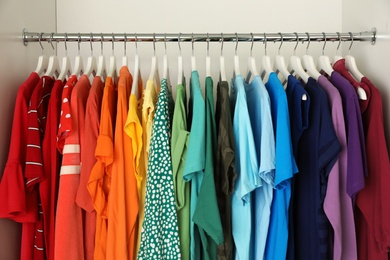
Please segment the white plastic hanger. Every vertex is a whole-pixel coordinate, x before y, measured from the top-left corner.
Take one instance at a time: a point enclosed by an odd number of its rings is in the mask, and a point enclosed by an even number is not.
[[[181,33],[179,33],[178,40],[179,53],[178,60],[178,76],[177,85],[182,85],[183,83],[184,74],[183,69],[182,50],[181,52],[181,50],[180,39]]]
[[[308,73],[311,76],[316,80],[318,80],[318,79],[321,75],[316,68],[313,57],[310,55],[308,55],[308,50],[310,43],[310,37],[309,33],[306,32],[306,33],[308,37],[308,43],[306,49],[306,53],[303,57],[302,59],[302,63],[304,68]],[[326,36],[325,38],[325,45],[326,43]]]
[[[108,76],[112,78],[115,78],[117,73],[117,67],[116,58],[114,52],[114,48],[115,38],[113,33],[112,36],[112,55],[110,56],[107,75]]]
[[[101,54],[98,58],[97,65],[97,69],[96,76],[100,77],[102,80],[103,81],[104,81],[107,75],[106,68],[105,58],[103,54],[103,35],[101,35]]]
[[[339,38],[339,42],[336,50],[336,54],[333,59],[333,63],[334,65],[337,61],[342,59],[342,56],[339,55],[339,50],[341,42],[341,37],[339,32],[337,32],[338,38]]]
[[[45,76],[53,77],[54,76],[57,78],[59,75],[60,69],[59,65],[59,61],[57,55],[51,55],[49,59],[49,61],[47,69],[44,75]],[[54,52],[55,50],[55,49],[52,42],[54,33],[51,34],[50,43],[53,49]]]
[[[249,83],[252,76],[254,77],[259,75],[259,73],[257,69],[255,58],[253,56],[253,50],[254,38],[253,33],[251,33],[252,41],[250,51],[250,55],[248,59],[248,71],[246,79],[246,82]]]
[[[196,59],[194,51],[194,41],[193,32],[192,34],[192,41],[191,39],[192,44],[192,48],[191,63],[191,67],[192,71],[195,71],[196,69]]]
[[[57,79],[62,81],[69,77],[72,73],[71,72],[71,67],[70,58],[68,57],[67,48],[67,42],[68,36],[67,38],[67,33],[65,33],[65,39],[64,43],[65,47],[65,55],[62,60],[61,69],[60,73]]]
[[[127,35],[125,32],[124,37],[124,54],[122,58],[122,66],[124,66],[128,67],[127,49],[126,47],[127,41]]]
[[[330,76],[334,70],[333,69],[330,60],[330,58],[324,54],[324,52],[326,44],[326,37],[325,33],[323,33],[325,42],[324,43],[322,50],[322,55],[319,57],[318,62],[318,68],[320,72],[324,72],[328,75]],[[341,38],[339,38],[339,44],[337,48],[336,55],[337,53],[341,42]],[[340,35],[338,32],[337,34],[340,36]]]
[[[242,74],[240,72],[239,60],[239,56],[237,55],[238,39],[238,34],[236,33],[235,32],[236,36],[236,43],[234,59],[234,77]]]
[[[283,43],[283,37],[282,33],[279,33],[281,38],[281,43],[278,50],[278,54],[275,58],[275,66],[276,70],[275,71],[278,75],[280,72],[285,79],[282,84],[283,84],[284,88],[286,89],[287,86],[286,83],[290,74],[285,63],[285,60],[283,56],[281,55],[280,54],[280,50]]]
[[[137,36],[135,33],[135,50],[136,50],[134,62],[134,76],[132,85],[131,94],[134,94],[138,101],[138,81],[141,80],[140,69],[140,63],[139,59],[137,42],[138,42]]]
[[[305,82],[303,83],[307,83],[310,76],[306,73],[302,66],[301,59],[297,56],[296,55],[296,49],[299,42],[299,38],[297,33],[296,32],[294,33],[296,36],[296,40],[297,42],[295,47],[294,50],[293,56],[290,57],[289,68],[291,74],[297,73],[296,74]]]
[[[224,40],[223,33],[221,33],[221,46],[220,63],[220,81],[227,81],[225,69],[225,61],[223,51],[223,44]]]
[[[42,55],[38,57],[38,63],[36,68],[34,72],[40,75],[47,70],[49,59],[45,54],[44,56],[44,50],[43,46],[41,42],[41,40],[43,33],[41,33],[39,39],[39,43],[41,47],[42,51]]]
[[[163,59],[163,78],[165,78],[167,80],[168,88],[171,86],[169,70],[168,61],[167,49],[166,42],[166,35],[165,33],[164,39],[164,43],[165,51]]]
[[[81,56],[80,55],[80,47],[81,37],[79,33],[78,40],[78,54],[75,58],[75,64],[73,68],[73,75],[79,76],[83,74],[84,67],[83,66],[83,60]]]
[[[348,70],[354,77],[359,83],[364,76],[363,75],[357,68],[356,62],[353,56],[350,55],[350,51],[353,44],[353,36],[351,32],[349,32],[351,40],[351,43],[348,50],[348,54],[346,57],[346,67]],[[362,87],[358,86],[357,91],[357,92],[359,99],[363,100],[367,100],[367,95],[365,91]]]
[[[93,54],[92,39],[92,32],[90,38],[90,43],[91,53],[90,57],[88,57],[87,61],[87,65],[84,74],[88,76],[88,77],[92,74],[94,76],[96,76],[97,68],[97,64],[96,59]]]
[[[158,65],[156,53],[155,44],[155,33],[153,36],[153,43],[154,53],[152,59],[151,66],[151,70],[149,75],[149,79],[147,80],[155,80],[156,85],[156,89],[158,85],[159,87],[160,81],[159,73],[158,69]]]
[[[273,71],[271,60],[269,56],[267,54],[267,40],[265,32],[264,34],[265,54],[264,55],[262,58],[262,71],[261,76],[263,80],[263,82],[267,82],[269,77],[270,73],[274,72]]]
[[[211,62],[209,48],[210,39],[209,37],[209,33],[207,33],[207,45],[206,62],[206,77],[211,77]]]

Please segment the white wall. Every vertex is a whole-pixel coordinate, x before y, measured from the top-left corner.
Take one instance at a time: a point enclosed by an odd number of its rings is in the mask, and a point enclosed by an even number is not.
[[[23,28],[27,28],[31,31],[55,31],[55,2],[48,0],[27,1],[21,0],[0,0],[0,77],[1,81],[0,92],[0,121],[2,125],[0,139],[0,176],[1,176],[7,158],[14,106],[16,94],[19,86],[36,66],[37,58],[41,53],[40,45],[32,44],[26,48],[20,39]],[[0,260],[6,260],[19,259],[20,233],[20,226],[9,220],[5,219],[0,219]],[[47,54],[53,52],[48,50]]]
[[[295,0],[263,1],[252,0],[241,2],[230,0],[205,0],[189,1],[177,0],[155,1],[148,0],[136,1],[114,0],[108,5],[106,1],[100,0],[96,1],[90,0],[83,1],[71,0],[57,0],[58,32],[93,32],[180,33],[204,33],[208,32],[212,33],[283,32],[332,32],[341,31],[341,2],[336,0],[329,0],[325,6],[322,1]],[[149,73],[151,56],[153,48],[151,43],[138,44],[141,57],[141,63],[143,78],[145,79]],[[176,82],[176,69],[178,50],[178,43],[168,43],[169,65],[172,78]],[[200,76],[204,78],[206,43],[195,43],[195,50]],[[220,43],[210,43],[211,60],[213,68],[212,76],[216,78],[218,74],[220,47]],[[225,58],[227,63],[227,76],[231,77],[233,54],[235,43],[224,43]],[[187,42],[182,44],[185,74],[189,79],[190,67],[191,44]],[[249,54],[250,43],[239,43],[238,50],[241,60],[242,72],[246,71],[247,58]],[[264,51],[263,44],[259,42],[254,45],[253,52],[259,64]],[[288,56],[292,54],[294,43],[285,43],[282,49],[282,53]],[[313,55],[319,54],[322,44],[312,43],[310,49]],[[120,58],[123,54],[123,43],[118,43],[115,47],[115,54]],[[86,43],[81,46],[82,54],[86,57],[90,55],[90,45]],[[279,44],[268,43],[269,56],[275,54]],[[161,62],[164,51],[164,43],[157,43],[156,47]],[[127,48],[128,56],[131,60],[134,53],[134,47],[133,43],[128,43]],[[69,19],[69,10],[83,10],[83,14],[75,16]],[[68,49],[69,55],[76,55],[77,44],[73,43]],[[105,54],[111,55],[111,43],[106,43],[104,49]],[[95,42],[94,49],[96,55],[100,55],[100,44]],[[61,57],[64,53],[64,45],[60,43],[58,52]],[[301,44],[297,51],[303,53],[305,48]],[[331,20],[328,13],[332,13]]]
[[[355,31],[360,29],[369,30],[373,27],[377,28],[379,36],[375,45],[363,43],[358,43],[354,44],[351,50],[351,54],[355,57],[359,70],[371,80],[381,92],[384,112],[385,132],[387,135],[387,145],[390,149],[390,71],[389,67],[390,57],[390,1],[386,0],[374,0],[370,1],[362,0],[343,0],[342,17],[343,15],[343,31]]]

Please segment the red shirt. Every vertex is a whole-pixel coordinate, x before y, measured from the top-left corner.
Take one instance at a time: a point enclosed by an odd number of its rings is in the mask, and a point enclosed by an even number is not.
[[[32,93],[39,80],[39,75],[33,72],[23,84],[19,88],[16,99],[14,113],[8,158],[3,174],[0,185],[0,218],[9,218],[19,222],[31,222],[36,220],[36,214],[26,214],[26,212],[34,213],[30,210],[26,209],[26,206],[30,206],[32,204],[26,203],[25,187],[24,174],[26,154],[27,136],[27,122],[28,104]]]
[[[47,122],[42,146],[43,162],[44,177],[40,184],[40,195],[43,212],[44,220],[46,258],[49,260],[54,260],[54,244],[55,212],[58,194],[59,169],[61,157],[57,149],[56,140],[58,126],[59,122],[62,99],[62,92],[64,85],[62,81],[58,80],[54,83],[48,107]]]
[[[389,185],[390,181],[390,166],[389,155],[386,144],[386,140],[384,130],[382,101],[380,93],[376,87],[366,77],[362,77],[362,82],[370,90],[370,98],[366,101],[367,105],[367,109],[362,113],[363,123],[365,131],[367,156],[368,175],[365,179],[365,188],[358,193],[356,200],[357,207],[356,214],[356,223],[358,238],[358,253],[359,259],[387,259],[387,253],[390,247],[390,209],[389,205],[390,199]]]

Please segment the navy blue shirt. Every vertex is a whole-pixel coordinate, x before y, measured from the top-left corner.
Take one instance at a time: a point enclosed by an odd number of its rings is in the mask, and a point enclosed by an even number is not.
[[[299,141],[304,130],[309,127],[309,122],[308,118],[309,116],[310,98],[308,94],[301,84],[294,76],[290,75],[288,79],[286,91],[289,111],[290,119],[290,124],[292,144],[293,154],[296,162],[298,162],[298,157],[297,159]],[[287,259],[294,259],[294,222],[293,218],[294,198],[295,174],[292,179],[291,196],[291,201],[289,209],[289,233],[287,255]],[[306,95],[306,100],[302,100],[302,95]],[[299,164],[298,167],[299,170]]]
[[[323,203],[326,192],[327,177],[337,158],[341,148],[334,129],[326,95],[313,78],[309,78],[305,88],[311,99],[309,115],[309,127],[303,132],[298,149],[298,165],[300,172],[296,177],[295,182],[294,214],[295,228],[295,258],[301,260],[324,259],[328,259],[328,233],[330,225],[323,209]]]

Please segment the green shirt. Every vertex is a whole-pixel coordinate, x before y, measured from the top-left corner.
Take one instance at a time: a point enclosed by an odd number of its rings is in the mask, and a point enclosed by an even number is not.
[[[183,180],[184,165],[185,165],[189,136],[189,132],[187,131],[186,108],[186,91],[185,86],[179,84],[176,88],[176,102],[174,108],[171,145],[172,164],[173,174],[173,180],[178,221],[179,225],[179,233],[181,249],[180,248],[181,254],[183,260],[190,260],[190,188],[190,184]]]
[[[138,259],[181,259],[177,217],[173,182],[170,143],[170,122],[168,89],[166,79],[162,79],[161,90],[158,97],[157,108],[153,122],[152,131],[149,154],[145,204],[145,216],[142,228],[140,248],[138,254]]]

